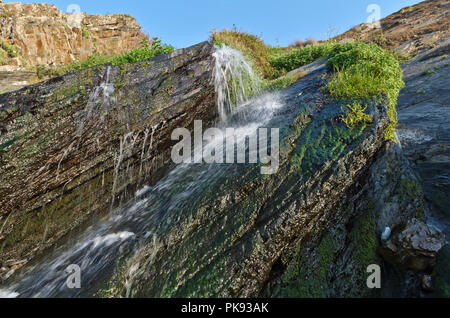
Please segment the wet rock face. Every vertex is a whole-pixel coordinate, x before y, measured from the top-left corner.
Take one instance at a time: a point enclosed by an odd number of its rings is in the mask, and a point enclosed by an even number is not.
[[[194,120],[203,120],[205,126],[215,120],[216,113],[214,88],[211,84],[212,54],[212,45],[205,42],[190,48],[163,55],[132,65],[117,67],[101,66],[70,74],[0,96],[0,267],[28,260],[85,221],[94,212],[97,217],[133,196],[137,188],[157,180],[172,164],[170,153],[173,143],[170,139],[173,129],[182,127],[191,128]]]
[[[418,185],[418,181],[407,160],[403,155],[398,144],[388,143],[382,147],[367,165],[366,169],[357,177],[350,188],[328,207],[330,216],[322,226],[322,231],[315,236],[308,236],[301,240],[292,251],[285,254],[274,267],[262,295],[268,297],[385,297],[405,297],[407,292],[416,297],[415,286],[405,289],[405,277],[399,277],[385,266],[379,254],[381,243],[380,238],[386,227],[393,227],[415,216],[424,214],[423,195]],[[382,289],[372,290],[367,287],[367,269],[371,264],[380,266],[383,276]],[[389,285],[391,281],[398,282],[398,286]],[[417,186],[408,188],[409,183]]]
[[[104,54],[117,54],[138,47],[144,37],[140,26],[133,17],[121,14],[103,16],[97,15],[89,15],[82,13],[64,13],[55,6],[46,4],[22,4],[18,2],[12,3],[0,3],[0,40],[7,40],[12,44],[18,45],[21,49],[21,55],[29,66],[48,65],[57,65],[67,63],[79,59],[85,59],[95,53]]]
[[[449,128],[450,116],[448,109],[450,102],[450,95],[448,89],[450,78],[449,71],[450,37],[432,50],[425,52],[403,66],[406,87],[401,91],[398,102],[399,124],[398,136],[407,157],[414,164],[414,168],[421,178],[424,192],[431,209],[430,222],[438,227],[450,236],[449,210],[450,202],[448,196],[450,192],[450,132]]]
[[[435,264],[436,256],[439,251],[445,244],[445,235],[435,229],[416,219],[413,219],[406,224],[401,225],[396,228],[392,236],[388,241],[384,243],[381,252],[384,258],[391,263],[398,267],[406,270],[423,271],[432,269]]]
[[[358,221],[352,236],[356,245],[361,245],[359,239],[368,240],[367,245],[373,251],[377,244],[376,223],[372,208],[366,208],[360,192],[375,156],[384,144],[384,132],[389,122],[384,104],[369,102],[369,108],[374,117],[374,126],[349,129],[340,120],[342,103],[331,100],[320,92],[320,87],[326,84],[322,77],[325,70],[319,68],[282,93],[286,106],[278,112],[267,127],[281,127],[282,132],[280,166],[278,173],[269,177],[260,176],[259,167],[222,166],[218,177],[202,191],[202,196],[158,217],[157,223],[149,222],[148,227],[152,230],[153,238],[131,258],[120,272],[120,278],[114,284],[117,295],[133,297],[191,297],[214,296],[243,297],[266,295],[265,290],[269,282],[282,273],[298,246],[301,251],[296,254],[315,260],[322,266],[310,280],[318,284],[319,297],[322,283],[329,280],[326,276],[343,241],[336,240],[331,236],[325,237],[332,228],[347,236],[346,222],[364,214],[363,220]],[[349,275],[367,268],[366,261],[373,263],[370,255],[366,257],[364,248],[359,248],[357,253],[363,259]],[[350,210],[340,206],[341,202],[353,202]],[[295,280],[300,274],[294,271],[286,280]],[[322,242],[316,253],[312,243]],[[279,296],[272,288],[269,296]]]
[[[432,277],[432,283],[435,297],[444,298],[450,298],[450,245],[446,245],[446,246],[442,248],[439,252],[436,261],[436,265]]]

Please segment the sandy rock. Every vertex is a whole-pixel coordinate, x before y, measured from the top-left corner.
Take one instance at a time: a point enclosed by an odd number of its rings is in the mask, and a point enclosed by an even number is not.
[[[106,54],[117,54],[140,46],[142,40],[145,36],[141,31],[140,26],[133,17],[121,14],[103,16],[99,15],[87,15],[83,13],[70,13],[64,14],[55,5],[41,4],[22,4],[18,2],[12,3],[0,3],[0,40],[6,39],[13,44],[18,45],[21,49],[21,55],[27,62],[29,66],[48,65],[53,63],[57,65],[64,64],[79,59],[84,59],[95,53]]]

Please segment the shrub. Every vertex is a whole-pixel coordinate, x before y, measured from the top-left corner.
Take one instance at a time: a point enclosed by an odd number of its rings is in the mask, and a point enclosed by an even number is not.
[[[333,70],[334,74],[325,89],[329,91],[332,96],[339,99],[367,99],[381,96],[385,94],[389,100],[388,114],[390,119],[390,124],[385,135],[386,140],[396,141],[395,134],[397,123],[397,114],[396,109],[397,99],[400,91],[405,85],[402,79],[402,71],[398,61],[389,53],[374,44],[359,43],[349,43],[336,45],[331,51],[326,65]]]
[[[373,122],[373,118],[372,116],[365,113],[367,106],[364,107],[359,103],[356,102],[351,105],[347,105],[348,110],[342,109],[345,113],[346,115],[341,117],[342,121],[346,124],[349,129],[351,129],[360,124],[367,125],[371,124]]]
[[[8,55],[8,57],[13,58],[19,57],[20,55],[20,47],[17,46],[9,43],[8,41],[4,40],[2,40],[0,44],[0,46]]]

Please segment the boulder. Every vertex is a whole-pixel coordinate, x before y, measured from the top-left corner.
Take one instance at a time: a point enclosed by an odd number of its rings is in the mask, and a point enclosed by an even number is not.
[[[381,253],[388,262],[405,270],[422,271],[430,270],[435,264],[436,256],[439,251],[445,244],[445,235],[437,230],[414,218],[407,223],[401,225],[394,229],[393,233],[390,239],[384,243],[381,249]]]

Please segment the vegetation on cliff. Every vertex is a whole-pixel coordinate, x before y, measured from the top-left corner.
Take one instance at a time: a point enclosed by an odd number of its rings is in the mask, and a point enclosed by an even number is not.
[[[323,57],[328,57],[327,66],[332,72],[328,84],[324,89],[335,98],[351,101],[353,106],[368,99],[388,97],[389,101],[388,113],[390,120],[390,124],[385,133],[386,140],[396,141],[395,133],[398,121],[396,108],[397,100],[400,91],[404,86],[400,64],[397,58],[387,51],[375,44],[368,44],[360,42],[342,44],[329,41],[318,44],[310,45],[299,48],[275,48],[268,46],[259,38],[253,35],[233,30],[212,33],[212,41],[217,45],[225,44],[240,50],[252,62],[256,72],[263,78],[266,89],[278,89],[287,87],[299,79],[303,75],[300,73],[294,76],[284,76],[288,72],[311,63]],[[367,123],[368,117],[363,116],[363,112],[361,108],[358,113],[352,113],[360,118],[344,117],[350,120],[354,119]]]
[[[7,59],[12,58],[20,58],[20,49],[21,48],[16,45],[12,44],[5,40],[1,40],[3,41],[0,41],[0,65],[4,65],[7,61]]]
[[[134,49],[120,54],[110,56],[97,54],[93,55],[88,60],[79,60],[57,68],[48,68],[44,66],[40,66],[35,69],[39,78],[42,78],[50,76],[57,76],[87,68],[99,65],[111,64],[112,65],[122,65],[135,63],[161,54],[165,54],[173,52],[174,48],[172,45],[163,44],[159,38],[154,38],[150,41],[144,39],[141,48]]]

